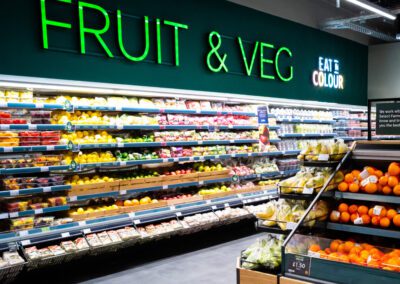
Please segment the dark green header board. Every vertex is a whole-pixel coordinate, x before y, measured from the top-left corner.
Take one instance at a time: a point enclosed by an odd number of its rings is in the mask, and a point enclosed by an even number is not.
[[[400,103],[378,103],[376,106],[376,135],[400,135]]]
[[[231,93],[360,105],[365,105],[367,98],[367,47],[311,28],[259,12],[222,0],[83,0],[14,0],[0,2],[1,57],[0,74],[148,86]]]

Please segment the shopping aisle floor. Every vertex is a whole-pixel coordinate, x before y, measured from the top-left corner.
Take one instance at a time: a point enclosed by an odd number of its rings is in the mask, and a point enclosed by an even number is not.
[[[80,283],[89,284],[139,283],[142,284],[156,284],[160,283],[165,284],[221,284],[236,283],[236,273],[235,269],[236,265],[236,259],[241,251],[255,241],[258,235],[253,235],[236,240],[176,256],[156,261],[110,275],[89,280]]]
[[[225,284],[236,283],[236,260],[242,250],[247,247],[263,234],[255,233],[254,222],[246,221],[235,225],[225,226],[204,232],[183,236],[175,236],[170,239],[141,244],[129,249],[103,255],[95,256],[65,264],[25,273],[18,279],[17,283],[52,283],[78,283],[87,284],[91,283],[112,284],[136,283],[143,284]]]

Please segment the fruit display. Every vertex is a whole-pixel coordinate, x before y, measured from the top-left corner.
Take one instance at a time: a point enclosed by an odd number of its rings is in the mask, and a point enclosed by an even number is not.
[[[319,168],[303,167],[295,176],[281,181],[279,184],[279,186],[281,193],[290,194],[290,193],[305,194],[311,194],[315,192],[319,192],[323,186],[327,181],[332,173],[332,169],[328,168]],[[326,189],[327,190],[331,190],[336,188],[337,184],[341,183],[344,179],[343,173],[339,171],[332,180]]]
[[[245,176],[255,174],[255,171],[247,166],[245,165],[241,165],[243,166],[234,166],[230,168],[230,175]]]
[[[222,210],[215,211],[215,213],[219,219],[219,220],[223,221],[224,220],[231,219],[235,218],[249,215],[249,212],[246,210],[242,208],[224,208],[226,209]]]
[[[172,220],[168,222],[163,222],[159,224],[153,224],[147,225],[143,227],[138,227],[137,230],[141,237],[144,238],[168,233],[179,230],[183,228],[182,224],[176,220]]]
[[[296,159],[280,159],[276,161],[276,162],[279,171],[286,171],[299,170],[300,168],[300,164],[298,160]]]
[[[283,199],[279,199],[268,202],[265,207],[265,211],[256,213],[257,217],[263,220],[262,224],[268,227],[279,226],[283,230],[287,230],[289,222],[293,223],[297,223],[301,219],[305,212],[307,204],[303,201],[289,200]],[[304,222],[305,225],[310,227],[314,226],[317,220],[323,221],[327,218],[328,212],[328,204],[324,201],[317,201],[319,202],[315,205],[307,216]]]
[[[34,188],[40,187],[55,186],[64,184],[64,177],[59,175],[52,175],[54,176],[44,177],[7,177],[3,179],[2,180],[2,189],[7,190],[14,190]]]
[[[379,169],[369,166],[366,167],[362,170],[353,170],[345,175],[345,180],[338,185],[338,190],[342,192],[346,192],[372,194],[393,195],[400,196],[400,164],[396,162],[392,162],[387,168],[385,173]]]
[[[395,227],[400,227],[400,215],[398,212],[399,209],[395,207],[386,205],[376,205],[372,206],[352,204],[344,203],[340,203],[337,208],[330,213],[330,219],[332,222],[349,223],[356,225],[366,225],[384,228]]]
[[[154,132],[154,138],[155,142],[163,142],[186,141],[201,141],[224,140],[235,140],[258,139],[259,131],[242,131],[238,132],[218,131],[213,132],[203,131],[196,132],[195,130],[190,130],[186,131],[158,131]]]
[[[35,167],[52,166],[61,165],[61,161],[63,160],[63,155],[51,155],[33,154],[28,155],[15,155],[9,158],[5,157],[0,157],[0,168],[18,168]]]
[[[100,151],[84,152],[80,151],[79,153],[70,153],[70,152],[64,156],[64,158],[63,163],[67,165],[71,164],[72,160],[79,164],[96,163],[114,162],[118,160],[117,159],[113,154],[111,151],[101,152]]]
[[[198,192],[199,195],[210,195],[218,193],[227,192],[232,191],[232,188],[224,185],[220,186],[216,185],[217,186],[206,188],[200,189]]]
[[[322,239],[318,242],[311,243],[308,248],[309,255],[327,260],[353,264],[378,269],[390,271],[400,272],[400,250],[387,248],[376,246],[366,243],[358,243],[351,239],[344,241],[339,239],[333,240]]]
[[[0,256],[0,268],[4,268],[5,267],[14,265],[21,264],[25,262],[23,258],[19,255],[17,251],[6,251],[4,252],[3,253],[1,258]]]
[[[278,135],[281,134],[291,133],[306,134],[330,134],[334,132],[333,129],[332,125],[320,124],[286,124],[286,123],[281,125],[281,126],[278,130]]]
[[[267,234],[265,238],[259,239],[253,244],[243,251],[241,257],[241,267],[245,269],[256,270],[274,270],[279,268],[281,263],[281,246],[283,245],[284,237],[283,235],[277,235]]]
[[[275,145],[279,151],[288,151],[297,150],[299,149],[297,143],[297,141],[293,139],[287,139],[280,141],[276,143],[275,144]]]
[[[331,111],[313,110],[302,109],[292,108],[272,108],[271,107],[270,112],[276,116],[281,119],[306,119],[327,120],[332,120],[333,118],[333,114]]]
[[[219,220],[217,216],[212,212],[207,213],[197,214],[196,214],[192,216],[183,217],[182,224],[186,225],[186,227],[192,227],[201,226],[206,224],[218,222]]]
[[[65,182],[65,184],[70,185],[75,185],[94,184],[101,183],[112,182],[116,180],[112,177],[95,175],[91,177],[89,176],[84,176],[74,175]]]
[[[50,197],[48,198],[38,197],[27,199],[24,201],[21,200],[17,201],[11,200],[5,201],[1,203],[6,212],[18,212],[22,211],[40,209],[50,207],[66,205],[67,201],[66,197],[62,196],[57,196],[59,197]]]
[[[7,103],[5,102],[15,103],[19,102],[24,103],[29,103],[31,102],[42,101],[38,98],[34,98],[33,92],[31,91],[24,91],[4,90],[6,91],[0,90],[0,103]]]
[[[116,151],[116,161],[125,161],[140,160],[144,160],[157,159],[160,157],[162,158],[162,156],[159,156],[156,152],[147,149],[143,149],[142,153],[135,152],[131,151],[127,152]]]
[[[349,151],[349,147],[341,140],[335,142],[330,140],[326,141],[323,140],[321,141],[308,142],[306,145],[300,146],[302,150],[298,158],[299,160],[316,161],[339,160]]]
[[[193,168],[195,171],[202,172],[208,172],[225,170],[227,168],[220,163],[215,163],[207,161],[208,162],[198,162],[194,163]]]

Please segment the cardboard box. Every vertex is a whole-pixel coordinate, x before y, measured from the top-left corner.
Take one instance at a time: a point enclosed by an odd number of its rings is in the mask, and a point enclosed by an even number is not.
[[[237,283],[240,284],[277,284],[278,282],[278,276],[273,274],[270,274],[244,269],[240,267],[240,258],[238,258],[237,261]]]

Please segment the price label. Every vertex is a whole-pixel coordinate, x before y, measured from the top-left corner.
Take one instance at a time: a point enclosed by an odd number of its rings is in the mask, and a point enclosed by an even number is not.
[[[135,221],[134,219],[134,224],[137,225],[141,223],[142,222],[138,219],[136,219]]]
[[[204,181],[202,180],[197,183],[201,186],[204,185]]]
[[[176,215],[177,217],[181,217],[182,215],[182,213],[181,212],[177,212]]]
[[[19,216],[18,212],[13,212],[9,213],[10,218],[15,218]]]
[[[135,212],[131,212],[128,214],[129,218],[133,219],[135,216]]]
[[[41,214],[43,214],[43,209],[35,209],[34,212],[36,215]]]
[[[233,129],[233,125],[229,125],[228,127],[229,129]]]
[[[70,201],[72,202],[77,201],[77,196],[70,196],[69,198],[69,202]]]
[[[220,157],[220,155],[215,155],[215,159],[219,159]]]
[[[213,205],[211,208],[214,210],[218,209],[217,208],[217,206]]]
[[[203,141],[198,141],[198,145],[202,145],[203,143]]]
[[[119,130],[123,130],[124,129],[124,125],[118,125],[115,127]]]
[[[174,160],[173,158],[174,162],[178,162],[179,160],[179,158],[174,158]]]
[[[230,207],[230,204],[229,203],[225,203],[224,206],[225,208]]]
[[[37,125],[35,125],[29,124],[28,127],[29,130],[37,130]]]
[[[365,179],[369,177],[369,174],[367,170],[363,170],[360,174],[361,179]]]
[[[318,157],[318,161],[329,161],[329,154],[319,154]]]
[[[48,172],[49,171],[49,167],[40,167],[40,172]]]
[[[117,111],[122,111],[122,106],[116,106],[115,109]]]
[[[3,151],[4,153],[8,153],[13,152],[13,147],[3,147]]]
[[[78,224],[80,226],[85,226],[86,224],[86,222],[84,221],[79,221]]]
[[[373,214],[379,216],[381,213],[382,209],[385,209],[383,208],[385,207],[376,205],[373,209]]]
[[[309,276],[310,274],[311,262],[311,258],[307,256],[303,256],[290,254],[288,254],[284,257],[288,260],[286,261],[285,262],[286,266],[286,270],[290,273],[296,274],[298,275]]]
[[[354,222],[355,225],[362,225],[363,223],[363,219],[360,217],[359,217],[355,219]]]
[[[247,154],[249,158],[250,157],[252,156],[252,153],[249,153]]]
[[[19,190],[11,190],[10,192],[10,196],[15,196],[19,195]]]
[[[372,175],[368,177],[369,182],[372,183],[376,184],[378,181],[378,180],[377,176],[373,175]]]
[[[21,231],[19,232],[19,236],[23,237],[21,236],[27,236],[28,235],[28,231],[24,230],[26,231]]]
[[[31,241],[29,240],[22,240],[21,243],[23,246],[26,246],[31,244]]]
[[[117,147],[120,148],[124,148],[125,144],[123,143],[117,143]]]
[[[164,158],[163,160],[162,158],[163,163],[166,163],[170,160],[168,158]]]
[[[200,109],[196,109],[196,114],[201,114],[201,110]]]
[[[363,180],[362,179],[361,186],[364,187],[371,182],[369,180],[368,178]]]
[[[87,228],[83,230],[83,233],[86,234],[90,234],[91,233],[91,229],[89,228]]]
[[[49,151],[54,151],[55,150],[55,146],[46,146],[46,150]]]
[[[120,195],[126,195],[127,194],[127,190],[121,190],[120,193]]]
[[[49,192],[53,191],[52,190],[51,187],[43,187],[43,191],[44,193]]]
[[[7,213],[0,213],[0,219],[5,219],[9,218],[9,214]]]
[[[70,233],[68,232],[64,232],[66,233],[62,233],[61,236],[63,238],[65,238],[70,237]]]
[[[0,125],[0,130],[9,130],[10,128],[10,126],[8,125]]]
[[[298,223],[292,222],[287,222],[287,229],[290,230],[294,230],[297,224]]]
[[[212,203],[211,200],[206,200],[206,204],[211,204]]]
[[[230,140],[229,142],[230,144],[234,144],[235,142],[235,140]]]
[[[313,194],[314,190],[313,188],[304,187],[303,190],[303,192],[301,193],[306,194]]]
[[[126,166],[127,164],[127,162],[125,161],[121,161],[120,164],[120,166]]]
[[[176,210],[175,206],[170,206],[170,210],[172,211]]]
[[[168,189],[168,185],[163,185],[162,189],[163,187],[163,191],[164,190]]]

